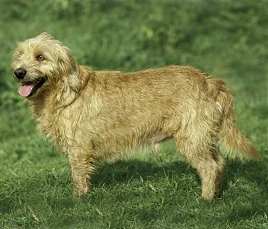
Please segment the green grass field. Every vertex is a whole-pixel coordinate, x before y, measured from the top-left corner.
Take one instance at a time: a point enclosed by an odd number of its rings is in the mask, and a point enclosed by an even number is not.
[[[251,229],[268,228],[268,135],[267,131],[268,121],[268,64],[267,40],[268,0],[236,0],[127,0],[87,0],[83,1],[73,0],[0,0],[0,148],[0,228],[56,228],[127,228],[141,229],[146,228],[157,229],[194,228],[234,228]],[[225,80],[231,88],[234,96],[239,128],[254,144],[261,154],[261,162],[248,162],[243,164],[238,161],[227,160],[221,197],[211,204],[201,199],[200,182],[195,170],[177,153],[173,141],[165,143],[157,155],[139,153],[130,159],[108,164],[101,164],[92,178],[93,186],[91,193],[79,198],[72,198],[71,170],[67,158],[63,156],[36,132],[35,124],[28,112],[27,105],[17,94],[17,85],[13,79],[10,67],[12,54],[17,42],[37,35],[45,30],[69,47],[78,62],[98,70],[107,69],[130,71],[163,66],[170,64],[191,65]]]

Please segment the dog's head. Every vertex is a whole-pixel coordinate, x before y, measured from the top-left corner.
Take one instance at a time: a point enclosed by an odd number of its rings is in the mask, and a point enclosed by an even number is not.
[[[65,83],[71,86],[76,83],[74,79],[70,79],[71,76],[76,75],[77,66],[73,57],[72,57],[68,48],[64,46],[58,41],[53,39],[53,37],[46,33],[43,33],[38,36],[27,40],[18,44],[18,46],[13,56],[12,66],[11,67],[14,73],[14,78],[20,84],[19,93],[22,96],[28,98],[35,98],[59,84],[63,85]]]

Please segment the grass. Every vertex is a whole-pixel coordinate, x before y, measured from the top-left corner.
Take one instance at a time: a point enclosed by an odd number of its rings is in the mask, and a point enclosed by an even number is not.
[[[268,38],[267,29],[267,0],[260,0],[256,3],[250,0],[238,1],[224,0],[220,1],[182,0],[153,1],[132,0],[126,1],[113,0],[85,1],[66,0],[28,1],[20,0],[16,1],[2,0],[0,4],[2,11],[0,18],[0,152],[0,228],[154,228],[268,228],[268,184],[267,87],[268,58],[266,42]],[[13,81],[10,69],[11,56],[17,42],[36,35],[44,31],[49,32],[71,49],[78,62],[99,69],[113,69],[129,71],[172,64],[192,65],[223,79],[232,87],[237,112],[239,129],[255,144],[263,159],[260,163],[248,162],[243,164],[238,161],[229,161],[224,176],[222,196],[212,203],[208,203],[200,198],[201,189],[199,179],[196,173],[176,151],[173,141],[165,143],[157,155],[139,153],[128,160],[124,159],[108,164],[101,164],[92,178],[93,185],[91,193],[79,198],[73,198],[70,167],[67,158],[62,156],[36,132],[34,122],[30,116],[26,105],[17,94],[17,85]]]

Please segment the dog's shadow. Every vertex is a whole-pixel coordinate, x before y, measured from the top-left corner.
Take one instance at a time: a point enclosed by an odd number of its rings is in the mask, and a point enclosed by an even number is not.
[[[226,167],[223,174],[224,182],[223,181],[224,187],[224,188],[228,188],[228,183],[231,182],[235,182],[239,179],[242,178],[246,180],[251,183],[255,183],[258,187],[263,187],[265,191],[265,193],[268,188],[268,183],[266,182],[267,178],[267,160],[265,159],[259,162],[253,161],[248,161],[244,163],[242,163],[238,160],[230,161],[227,160]]]
[[[120,160],[113,163],[108,163],[100,164],[97,168],[96,172],[92,176],[92,182],[93,186],[103,185],[108,186],[113,185],[116,183],[126,183],[133,179],[140,179],[145,180],[149,177],[154,177],[158,179],[165,177],[170,177],[174,174],[188,174],[192,173],[196,174],[196,179],[199,179],[194,169],[187,163],[183,161],[177,161],[166,163],[161,163],[153,161],[152,162],[135,159],[130,160]]]
[[[179,180],[181,176],[182,177],[188,177],[195,180],[197,188],[200,187],[201,192],[201,182],[196,170],[193,168],[191,166],[188,162],[179,160],[178,161],[166,162],[162,163],[153,161],[146,161],[135,159],[130,160],[120,160],[116,162],[112,163],[107,163],[99,165],[96,172],[92,176],[91,182],[94,187],[99,186],[111,186],[122,183],[127,183],[134,179],[140,180],[140,179],[144,180],[151,179],[160,180],[164,178],[173,179],[175,175]],[[259,174],[262,171],[266,170],[262,163],[252,162],[242,163],[236,160],[234,161],[228,161],[227,159],[227,164],[224,170],[220,196],[224,191],[228,190],[230,182],[235,183],[239,176],[240,177],[248,181],[248,182],[257,184],[261,189],[263,186],[263,179],[260,179]]]

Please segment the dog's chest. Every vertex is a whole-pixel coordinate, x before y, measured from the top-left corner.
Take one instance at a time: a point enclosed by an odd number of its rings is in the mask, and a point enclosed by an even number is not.
[[[75,112],[69,109],[59,109],[52,112],[47,111],[40,115],[38,119],[37,118],[38,124],[38,129],[44,136],[53,142],[60,145],[72,144],[70,143],[75,137],[75,130],[78,124],[80,117],[80,116],[79,112]]]

